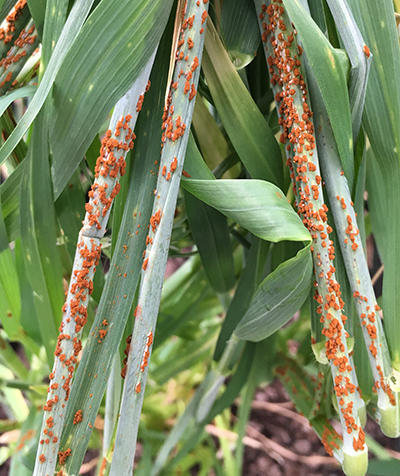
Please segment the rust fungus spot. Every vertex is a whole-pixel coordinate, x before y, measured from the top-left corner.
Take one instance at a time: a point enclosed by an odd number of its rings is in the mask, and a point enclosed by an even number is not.
[[[75,425],[79,423],[84,420],[83,419],[82,410],[78,410],[75,414],[74,416],[73,423]]]

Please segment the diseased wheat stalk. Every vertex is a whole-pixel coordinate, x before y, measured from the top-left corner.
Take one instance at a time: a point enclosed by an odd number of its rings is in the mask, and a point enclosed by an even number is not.
[[[184,3],[182,11],[176,12],[180,17],[180,34],[177,46],[174,71],[164,111],[163,126],[162,151],[154,202],[145,249],[143,254],[142,277],[137,306],[135,312],[135,323],[128,357],[127,370],[120,413],[123,417],[119,419],[114,452],[110,470],[110,476],[123,476],[132,474],[134,462],[135,447],[150,358],[160,301],[177,198],[194,106],[204,42],[204,34],[208,12],[208,0],[190,0]]]
[[[282,133],[279,141],[285,145],[287,160],[296,200],[296,206],[305,226],[309,229],[313,240],[312,250],[315,273],[315,298],[319,305],[317,311],[324,326],[322,332],[325,336],[326,355],[330,364],[343,432],[343,468],[347,475],[364,474],[368,463],[364,432],[361,425],[360,414],[364,407],[355,381],[346,341],[348,334],[345,328],[347,318],[343,313],[344,302],[341,298],[340,286],[335,277],[335,269],[333,265],[335,249],[329,234],[333,231],[327,220],[328,209],[324,202],[321,177],[312,118],[313,114],[308,105],[308,91],[301,59],[302,49],[296,39],[297,32],[287,16],[281,0],[274,0],[268,5],[255,1],[261,25],[262,37],[267,53],[267,59]]]
[[[77,358],[82,348],[80,337],[87,320],[87,308],[90,295],[93,290],[93,279],[101,252],[101,238],[104,236],[113,201],[120,189],[119,178],[124,175],[126,164],[125,160],[127,152],[133,148],[135,136],[133,129],[142,103],[149,72],[149,68],[145,68],[131,89],[115,106],[109,129],[103,139],[95,170],[95,181],[89,193],[89,201],[86,205],[86,215],[80,232],[66,301],[63,308],[63,316],[55,352],[55,359],[48,390],[49,396],[44,409],[44,415],[36,461],[34,475],[42,475],[53,474],[57,461],[62,467],[71,452],[70,448],[58,453],[59,444]],[[99,334],[99,340],[105,339],[108,322],[103,322]],[[82,413],[77,412],[74,419],[74,424],[79,424],[82,420]],[[154,54],[150,61],[150,68],[154,58]]]

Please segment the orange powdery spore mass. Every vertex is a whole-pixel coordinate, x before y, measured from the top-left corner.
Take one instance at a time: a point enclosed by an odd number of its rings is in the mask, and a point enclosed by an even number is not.
[[[99,476],[104,476],[104,472],[107,466],[107,460],[105,456],[102,461],[102,462],[99,472]]]
[[[175,172],[175,171],[177,167],[177,159],[175,156],[170,166],[170,169],[171,173]]]
[[[39,456],[39,460],[42,465],[46,460],[46,458],[44,454],[42,454]]]
[[[139,382],[136,384],[135,391],[138,395],[139,394],[141,390],[141,383]]]
[[[125,356],[126,356],[123,360],[123,367],[121,371],[121,375],[122,379],[125,379],[126,375],[127,367],[127,363],[130,347],[132,336],[133,335],[131,335],[127,337],[126,342],[126,346],[124,352]],[[135,311],[136,313],[136,308]]]
[[[190,91],[190,81],[186,80],[184,88],[183,93],[186,94]]]
[[[335,254],[334,245],[328,234],[332,231],[327,222],[328,207],[323,203],[322,181],[318,171],[318,161],[314,152],[316,148],[314,130],[314,126],[311,119],[313,114],[307,103],[307,86],[301,71],[301,59],[302,49],[296,45],[295,38],[297,33],[285,24],[284,9],[280,1],[273,1],[269,6],[263,5],[260,16],[264,32],[262,38],[268,51],[272,50],[272,54],[267,59],[272,86],[277,90],[275,97],[281,129],[280,143],[285,144],[287,159],[298,211],[303,223],[310,232],[313,242],[313,254],[317,285],[314,298],[319,304],[317,311],[321,316],[321,321],[324,325],[323,333],[326,338],[326,355],[334,368],[335,390],[340,405],[350,399],[356,388],[351,382],[352,368],[349,364],[346,347],[346,332],[343,326],[347,318],[341,313],[344,303],[341,297],[340,287],[335,278],[335,270],[332,264]],[[359,432],[359,427],[347,406],[340,408],[342,420],[346,425],[348,435]]]
[[[141,94],[139,97],[139,99],[136,106],[136,112],[140,112],[141,111],[144,99],[144,94]]]
[[[364,45],[363,50],[364,53],[367,58],[371,57],[370,56],[370,50],[368,46],[366,45]]]
[[[46,422],[48,428],[52,428],[54,423],[53,417],[49,417],[46,421]]]
[[[153,333],[150,331],[147,336],[146,341],[144,353],[142,362],[140,368],[141,372],[144,372],[145,369],[148,364],[148,359],[150,356],[150,346],[152,345],[153,341]]]
[[[73,423],[75,425],[83,421],[83,419],[82,410],[78,410],[75,414],[74,416]]]
[[[321,441],[327,453],[331,456],[333,456],[333,450],[335,449],[339,449],[340,445],[343,440],[343,438],[332,428],[330,429],[326,426],[324,426],[324,430],[323,432]]]
[[[67,457],[69,457],[72,453],[71,449],[69,447],[67,450],[59,452],[58,454],[59,458],[59,463],[61,466],[65,465]]]
[[[161,218],[161,210],[160,210],[154,214],[150,219],[150,224],[152,228],[153,233],[155,233],[156,229],[160,222]]]
[[[194,84],[191,85],[191,90],[189,96],[189,100],[191,101],[195,96],[197,92],[195,88]]]

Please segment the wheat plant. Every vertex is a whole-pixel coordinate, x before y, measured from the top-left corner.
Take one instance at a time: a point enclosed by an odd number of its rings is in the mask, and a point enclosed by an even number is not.
[[[367,417],[377,422],[386,437],[400,437],[400,338],[399,309],[400,157],[400,55],[396,16],[400,13],[398,1],[352,0],[79,0],[71,1],[1,0],[0,5],[0,121],[2,129],[0,203],[0,401],[6,417],[0,424],[9,444],[0,448],[0,464],[8,462],[10,476],[79,475],[88,450],[96,450],[92,471],[99,476],[195,474],[244,475],[244,443],[255,390],[279,379],[299,412],[305,416],[330,456],[334,456],[347,476],[398,473],[400,466],[365,430]],[[375,257],[382,265],[372,279],[371,259]],[[236,434],[232,453],[224,434]],[[239,408],[234,421],[228,412],[234,403]],[[375,285],[383,274],[382,288]]]

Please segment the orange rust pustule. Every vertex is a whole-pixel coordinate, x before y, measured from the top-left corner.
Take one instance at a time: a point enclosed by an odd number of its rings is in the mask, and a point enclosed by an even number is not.
[[[126,356],[123,361],[123,365],[124,365],[121,371],[121,376],[124,380],[126,376],[127,367],[127,363],[129,352],[132,336],[133,335],[131,335],[127,337],[126,342],[126,346],[124,352],[125,356]]]
[[[160,210],[154,214],[150,219],[150,224],[152,228],[153,233],[155,233],[156,229],[160,222],[161,218],[161,210]]]
[[[83,421],[83,419],[82,410],[78,410],[75,414],[74,416],[73,423],[75,425]]]
[[[61,466],[65,465],[66,460],[72,453],[71,449],[69,447],[67,450],[59,452],[58,454],[59,458],[59,463]]]
[[[152,345],[153,341],[153,333],[150,331],[147,336],[144,353],[142,362],[140,368],[141,372],[144,372],[145,368],[148,364],[148,359],[150,355],[150,346]]]

